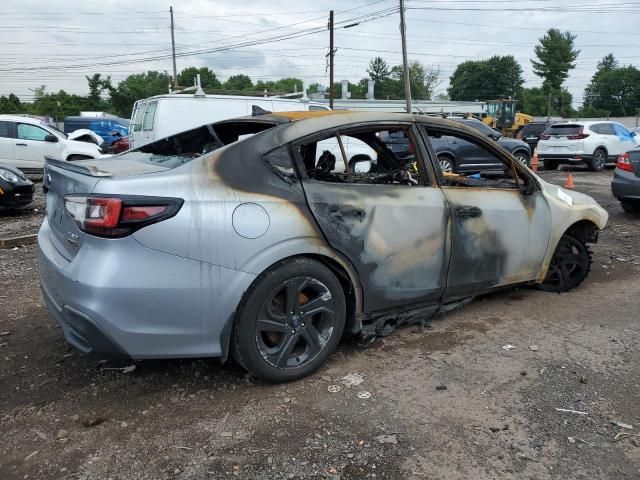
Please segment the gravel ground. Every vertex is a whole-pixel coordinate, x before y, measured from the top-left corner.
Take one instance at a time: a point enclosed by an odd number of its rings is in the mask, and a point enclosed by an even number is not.
[[[593,272],[584,284],[571,292],[559,296],[530,289],[513,289],[476,299],[470,305],[434,321],[426,328],[407,327],[366,347],[345,340],[325,368],[310,377],[288,385],[268,385],[250,378],[232,362],[222,365],[215,360],[141,361],[133,372],[111,369],[127,365],[84,356],[70,348],[43,306],[37,284],[36,246],[0,251],[0,478],[163,479],[241,478],[507,479],[640,479],[640,437],[617,433],[640,433],[640,281],[640,217],[624,214],[610,193],[611,170],[597,173],[574,171],[576,189],[594,196],[612,215],[594,250]],[[543,172],[548,181],[563,183],[567,172]],[[363,382],[349,388],[342,381],[347,374],[357,374]]]

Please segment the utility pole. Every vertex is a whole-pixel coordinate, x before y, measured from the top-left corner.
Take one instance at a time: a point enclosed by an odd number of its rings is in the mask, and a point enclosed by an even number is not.
[[[334,99],[333,85],[334,81],[334,11],[331,9],[329,17],[328,28],[330,32],[329,61],[329,103],[330,109],[333,109]]]
[[[175,89],[177,86],[177,73],[176,62],[175,45],[174,30],[174,26],[173,9],[171,5],[170,10],[171,26],[171,36],[172,50],[173,72],[173,85]]]
[[[405,14],[404,0],[400,0],[400,26],[402,43],[403,65],[404,86],[405,90],[406,104],[407,113],[412,114],[412,107],[408,61],[407,56],[406,37]]]

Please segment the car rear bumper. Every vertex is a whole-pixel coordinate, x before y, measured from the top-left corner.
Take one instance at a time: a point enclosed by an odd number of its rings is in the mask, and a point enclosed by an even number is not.
[[[632,172],[625,171],[618,168],[615,168],[614,175],[611,186],[614,197],[620,200],[631,200],[640,201],[640,177],[638,177]]]
[[[60,253],[50,239],[51,230],[46,218],[38,234],[40,279],[43,293],[48,308],[61,327],[67,340],[75,347],[86,353],[93,352],[111,356],[127,356],[135,359],[156,358],[212,357],[226,355],[225,341],[238,301],[229,301],[226,295],[228,290],[241,296],[256,276],[157,251],[143,246],[132,237],[110,240],[85,236],[76,256],[70,260]]]
[[[553,154],[538,152],[538,157],[540,161],[546,160],[557,161],[564,163],[581,163],[592,159],[592,155],[585,154],[573,152],[566,153],[560,154]]]

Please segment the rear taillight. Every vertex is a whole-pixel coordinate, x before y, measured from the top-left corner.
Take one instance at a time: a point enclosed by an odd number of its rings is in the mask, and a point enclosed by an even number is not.
[[[572,135],[568,135],[567,138],[569,140],[580,140],[589,137],[589,135],[588,133],[584,133],[584,127],[582,127],[579,132],[578,134]]]
[[[112,238],[124,237],[143,227],[171,218],[180,210],[184,200],[172,198],[136,196],[70,195],[65,197],[65,208],[74,220],[80,230],[96,236]]]
[[[620,155],[617,160],[616,167],[622,170],[633,172],[633,166],[630,162],[628,153],[623,153],[625,154]]]

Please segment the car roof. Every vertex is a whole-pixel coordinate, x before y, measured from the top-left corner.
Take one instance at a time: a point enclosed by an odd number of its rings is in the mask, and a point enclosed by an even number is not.
[[[29,123],[35,125],[49,125],[39,118],[17,115],[4,114],[0,114],[0,121],[11,121],[16,122]]]

